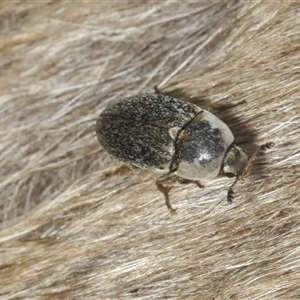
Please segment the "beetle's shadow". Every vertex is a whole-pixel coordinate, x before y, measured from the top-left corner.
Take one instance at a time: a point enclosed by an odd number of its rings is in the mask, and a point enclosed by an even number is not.
[[[235,138],[234,142],[242,147],[249,148],[248,150],[254,150],[256,146],[252,144],[256,141],[257,135],[247,124],[242,118],[236,116],[235,113],[238,109],[242,110],[244,105],[246,102],[245,100],[234,103],[214,103],[206,97],[190,98],[184,91],[180,89],[176,89],[171,92],[163,93],[156,88],[154,92],[169,96],[187,101],[197,105],[204,109],[208,110],[215,115],[221,120],[228,125],[233,134]]]

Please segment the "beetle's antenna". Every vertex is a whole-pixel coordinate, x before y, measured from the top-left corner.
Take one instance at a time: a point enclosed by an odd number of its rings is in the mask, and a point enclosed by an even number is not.
[[[233,189],[236,184],[240,179],[243,180],[243,177],[247,175],[250,171],[253,165],[253,161],[254,162],[261,151],[266,151],[264,150],[270,149],[275,146],[275,143],[273,142],[269,142],[258,147],[255,151],[251,157],[249,157],[247,164],[242,174],[237,176],[235,180],[229,188],[228,190],[227,197],[227,201],[230,205],[231,204],[234,198],[234,193]]]
[[[234,198],[234,193],[233,189],[236,184],[240,178],[242,176],[237,176],[235,180],[229,188],[228,190],[227,197],[227,201],[230,205],[231,204]]]
[[[258,147],[251,157],[248,160],[248,162],[241,176],[241,178],[242,178],[248,174],[249,174],[250,171],[253,165],[253,161],[254,162],[261,151],[266,151],[264,150],[270,149],[275,146],[275,143],[271,142],[264,144]]]

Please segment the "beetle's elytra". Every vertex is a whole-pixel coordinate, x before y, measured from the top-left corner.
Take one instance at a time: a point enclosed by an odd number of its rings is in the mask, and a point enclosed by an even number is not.
[[[165,195],[165,201],[169,210],[174,210],[169,202],[169,189],[162,184],[172,179],[188,182],[194,182],[201,186],[200,181],[215,177],[219,174],[223,174],[229,177],[237,178],[228,190],[227,199],[231,203],[233,199],[233,187],[237,181],[249,172],[252,163],[260,151],[273,147],[275,143],[268,143],[258,148],[254,155],[249,158],[246,151],[233,143],[234,137],[227,125],[211,113],[189,102],[167,96],[156,94],[140,94],[122,100],[104,110],[98,118],[96,128],[97,137],[104,148],[112,155],[122,161],[141,168],[157,170],[165,173],[155,181],[158,189]]]

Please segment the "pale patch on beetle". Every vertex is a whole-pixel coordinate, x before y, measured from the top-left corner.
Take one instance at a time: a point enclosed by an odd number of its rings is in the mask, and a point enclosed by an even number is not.
[[[253,162],[260,151],[272,148],[275,143],[268,143],[259,147],[249,159],[247,152],[234,144],[234,137],[227,125],[210,112],[202,109],[194,104],[178,99],[157,94],[140,94],[122,100],[104,110],[98,118],[96,128],[97,137],[104,148],[115,157],[130,164],[141,168],[164,171],[164,175],[156,179],[156,187],[165,195],[165,202],[169,210],[174,211],[169,201],[169,195],[170,187],[165,187],[163,183],[173,180],[177,180],[182,183],[195,182],[199,187],[203,187],[199,181],[213,178],[222,173],[228,177],[237,177],[228,190],[227,200],[230,204],[233,199],[233,188],[237,181],[241,179],[249,173]]]

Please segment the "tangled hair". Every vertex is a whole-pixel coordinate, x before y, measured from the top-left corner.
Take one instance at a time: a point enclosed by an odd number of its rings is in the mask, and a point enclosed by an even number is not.
[[[300,88],[300,28],[299,23],[300,3],[296,1],[159,1],[75,2],[47,0],[42,2],[28,1],[20,3],[5,1],[0,5],[1,54],[0,101],[1,126],[0,143],[0,204],[0,299],[150,299],[300,299],[299,231],[300,141]],[[190,101],[211,110],[231,128],[238,145],[253,153],[258,145],[273,141],[276,146],[257,158],[249,175],[235,187],[235,199],[230,206],[226,201],[226,192],[232,181],[222,176],[206,183],[203,191],[194,185],[173,185],[169,199],[178,211],[172,215],[166,208],[162,194],[156,189],[154,181],[158,174],[146,170],[130,169],[110,157],[96,140],[95,127],[97,117],[106,106],[122,98],[142,92],[154,92],[154,85],[160,93]]]

